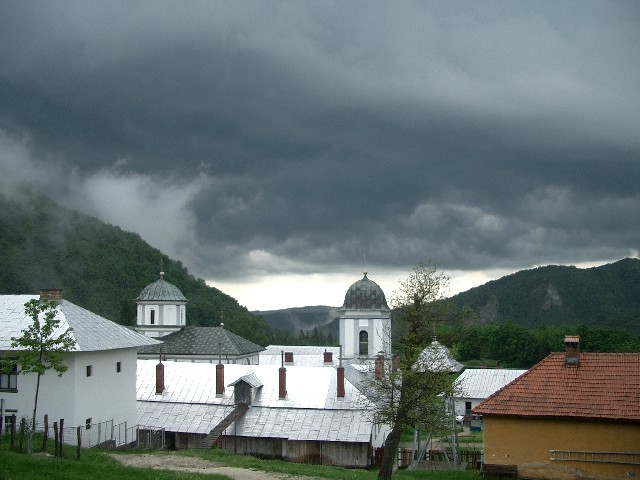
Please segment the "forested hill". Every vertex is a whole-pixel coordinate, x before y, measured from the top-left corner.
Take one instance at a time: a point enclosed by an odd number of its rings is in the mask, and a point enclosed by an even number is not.
[[[545,324],[582,324],[594,327],[609,327],[622,329],[635,333],[640,333],[640,259],[627,258],[611,264],[585,269],[568,266],[547,266],[517,272],[451,297],[451,301],[459,306],[468,305],[478,310],[480,322],[512,322],[529,327]]]
[[[187,307],[187,324],[201,326],[218,326],[222,312],[226,328],[261,345],[288,342],[290,334],[273,328],[264,320],[250,313],[233,298],[205,284],[204,280],[195,278],[181,263],[168,257],[142,240],[139,235],[127,232],[75,211],[65,209],[46,198],[35,194],[26,194],[17,201],[0,196],[0,250],[2,257],[0,264],[0,294],[37,294],[40,288],[62,288],[64,298],[116,322],[125,325],[135,325],[136,305],[134,300],[145,286],[159,278],[161,258],[166,280],[178,287],[189,300]]]

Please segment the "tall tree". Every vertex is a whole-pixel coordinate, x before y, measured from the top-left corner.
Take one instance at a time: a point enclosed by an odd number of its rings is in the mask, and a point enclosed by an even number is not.
[[[38,400],[41,376],[53,368],[60,376],[69,368],[63,363],[65,354],[73,349],[76,344],[71,328],[67,328],[64,332],[58,333],[60,321],[57,317],[57,302],[51,300],[42,302],[38,299],[32,299],[24,304],[25,314],[31,318],[32,323],[22,331],[22,337],[12,337],[12,348],[19,348],[14,360],[19,366],[19,374],[25,374],[36,373],[36,385],[31,429],[28,442],[28,452],[32,453],[33,438],[35,431]]]
[[[385,441],[383,459],[377,478],[387,480],[391,479],[397,451],[402,433],[406,428],[419,428],[435,433],[441,432],[451,422],[447,418],[443,394],[450,393],[453,387],[453,380],[447,369],[442,367],[444,359],[431,358],[431,365],[426,365],[421,358],[421,354],[432,341],[435,324],[443,318],[444,302],[440,302],[449,284],[449,278],[442,273],[431,263],[418,263],[413,269],[406,280],[400,282],[398,291],[393,293],[391,299],[395,319],[394,323],[400,326],[401,334],[394,339],[394,348],[399,358],[399,369],[393,369],[391,361],[382,376],[378,376],[369,383],[369,397],[373,399],[377,406],[375,414],[376,421],[391,425],[391,429]]]

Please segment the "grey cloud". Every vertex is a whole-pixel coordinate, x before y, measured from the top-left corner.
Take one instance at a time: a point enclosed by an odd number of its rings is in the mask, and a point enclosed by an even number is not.
[[[620,257],[639,244],[640,232],[628,219],[639,217],[640,98],[636,81],[640,74],[639,6],[632,2],[596,2],[515,4],[511,2],[448,2],[443,4],[367,2],[196,2],[110,3],[72,1],[52,3],[4,3],[0,14],[0,139],[10,157],[18,144],[34,165],[74,171],[71,182],[60,178],[50,192],[63,201],[140,232],[148,241],[167,219],[180,220],[181,230],[163,246],[202,276],[237,277],[258,269],[269,273],[321,271],[360,263],[364,250],[381,268],[402,267],[432,257],[443,267],[459,269],[515,268],[547,262],[572,262]],[[141,209],[155,200],[171,206],[165,219],[137,224],[129,209],[101,204],[100,186],[116,185],[120,180],[124,198]]]

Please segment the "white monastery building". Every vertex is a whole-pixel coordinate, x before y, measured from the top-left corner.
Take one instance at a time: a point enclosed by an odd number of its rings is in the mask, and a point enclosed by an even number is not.
[[[44,415],[48,415],[49,423],[63,419],[66,427],[83,427],[83,446],[94,445],[110,439],[112,432],[123,437],[116,439],[116,443],[124,443],[125,432],[137,424],[136,393],[137,347],[159,343],[63,299],[61,290],[42,290],[40,296],[44,300],[54,300],[58,302],[56,318],[60,321],[58,335],[70,328],[77,346],[64,356],[64,364],[69,368],[60,376],[53,370],[47,371],[41,378],[37,415],[37,423],[41,426]],[[36,374],[20,375],[18,365],[17,370],[0,374],[0,402],[6,422],[14,414],[17,419],[32,417],[35,394]],[[25,303],[40,297],[36,295],[0,295],[0,357],[9,358],[17,349],[11,346],[12,337],[20,338],[25,328],[32,324],[32,319],[25,312]],[[100,430],[104,438],[96,438]]]

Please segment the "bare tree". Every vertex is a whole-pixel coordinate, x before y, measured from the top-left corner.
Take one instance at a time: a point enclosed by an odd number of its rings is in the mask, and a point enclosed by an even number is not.
[[[60,321],[58,318],[57,301],[41,301],[37,299],[32,299],[24,304],[26,314],[31,318],[32,322],[29,326],[22,330],[22,337],[11,337],[13,348],[18,348],[14,361],[19,367],[19,374],[36,373],[36,385],[32,421],[28,443],[28,453],[32,453],[33,438],[36,427],[36,418],[41,376],[53,368],[60,376],[69,368],[63,363],[65,354],[73,349],[76,344],[72,334],[72,329],[68,328],[63,332],[59,332]]]

